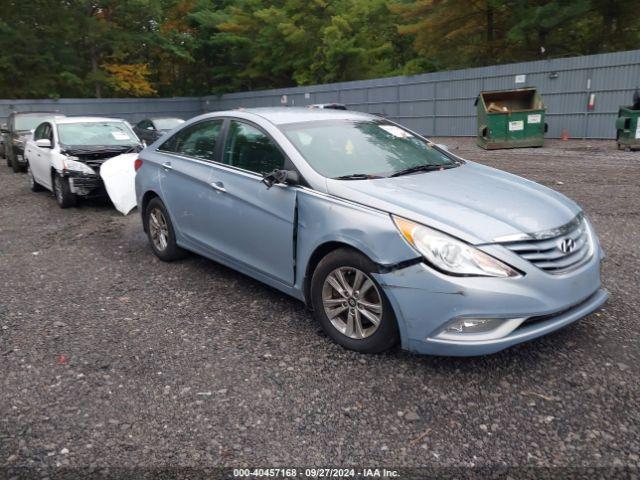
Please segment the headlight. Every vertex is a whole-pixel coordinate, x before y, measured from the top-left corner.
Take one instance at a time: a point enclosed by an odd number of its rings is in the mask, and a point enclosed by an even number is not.
[[[400,217],[393,216],[394,223],[404,238],[435,268],[449,274],[471,276],[512,277],[519,276],[519,273],[507,265],[474,247],[443,233]]]
[[[63,160],[65,170],[70,170],[77,171],[88,174],[95,174],[95,172],[92,168],[85,164],[81,162],[77,161],[77,157],[68,157]],[[75,158],[76,160],[72,159]]]

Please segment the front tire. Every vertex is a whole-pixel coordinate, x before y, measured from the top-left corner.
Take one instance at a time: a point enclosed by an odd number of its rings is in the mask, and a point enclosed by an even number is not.
[[[59,205],[63,209],[71,207],[76,205],[77,201],[77,197],[70,189],[69,180],[60,175],[54,172],[53,177],[53,186],[54,194]]]
[[[158,197],[151,199],[146,208],[144,216],[144,226],[147,233],[152,250],[157,257],[164,261],[169,262],[183,258],[187,253],[177,245],[174,227],[164,204]]]
[[[328,336],[345,348],[363,353],[377,353],[390,349],[399,342],[399,332],[394,312],[384,292],[371,273],[377,272],[377,266],[360,252],[346,248],[341,248],[330,253],[320,261],[313,274],[311,282],[311,300],[314,316]]]
[[[27,165],[27,172],[30,189],[33,192],[38,192],[43,190],[43,188],[35,179],[33,175],[33,173],[30,167],[30,165]]]

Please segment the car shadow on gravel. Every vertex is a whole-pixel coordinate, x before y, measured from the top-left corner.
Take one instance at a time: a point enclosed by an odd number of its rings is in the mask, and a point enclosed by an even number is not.
[[[311,336],[325,348],[333,349],[337,359],[352,361],[362,358],[379,362],[392,362],[439,372],[444,374],[462,371],[469,373],[498,374],[502,371],[512,373],[514,369],[525,371],[540,363],[550,356],[568,356],[572,354],[572,348],[578,341],[587,340],[589,327],[582,321],[571,324],[564,328],[541,337],[490,355],[469,357],[451,357],[416,354],[402,349],[398,346],[388,351],[375,355],[361,354],[347,350],[333,343],[313,318],[311,312],[304,303],[286,295],[278,290],[221,264],[191,252],[188,257],[180,262],[195,270],[198,276],[214,278],[224,284],[233,284],[239,298],[253,298],[259,308],[276,316],[280,316],[283,311],[292,312],[295,318],[289,327],[301,342]],[[236,299],[227,297],[221,301],[228,301],[231,307]],[[278,331],[273,331],[274,341],[278,341],[280,337]],[[298,355],[302,357],[309,353],[300,348]],[[250,348],[249,351],[259,351],[259,347],[255,349]]]

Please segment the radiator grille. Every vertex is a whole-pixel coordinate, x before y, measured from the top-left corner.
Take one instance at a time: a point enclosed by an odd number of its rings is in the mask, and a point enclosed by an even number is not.
[[[521,240],[501,243],[507,248],[539,268],[552,274],[559,274],[577,268],[588,261],[593,252],[589,228],[582,214],[566,225],[554,230],[530,235],[531,239]]]

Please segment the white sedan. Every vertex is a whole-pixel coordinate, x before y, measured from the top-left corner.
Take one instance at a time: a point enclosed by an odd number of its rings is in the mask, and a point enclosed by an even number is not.
[[[126,120],[96,117],[49,118],[35,129],[32,139],[26,144],[25,155],[28,165],[29,182],[33,192],[45,188],[53,192],[61,208],[66,208],[76,204],[78,197],[106,196],[105,186],[100,176],[100,169],[107,160],[123,154],[139,152],[144,147]]]

